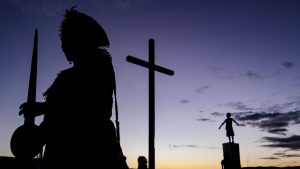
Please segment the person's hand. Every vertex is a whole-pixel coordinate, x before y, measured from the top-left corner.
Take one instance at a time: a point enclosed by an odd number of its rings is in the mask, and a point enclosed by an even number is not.
[[[26,102],[22,104],[19,107],[19,109],[22,109],[19,111],[19,115],[24,115],[24,117],[26,117],[31,116],[29,117],[35,116],[33,117],[37,116],[37,115],[41,108],[42,103],[37,102],[33,103],[28,103]]]

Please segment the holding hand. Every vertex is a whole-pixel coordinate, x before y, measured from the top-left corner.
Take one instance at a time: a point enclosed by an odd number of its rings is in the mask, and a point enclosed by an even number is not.
[[[29,103],[25,102],[26,103],[21,104],[19,108],[20,109],[22,110],[19,111],[19,115],[24,115],[24,117],[33,116],[34,116],[34,117],[42,114],[44,107],[44,103],[38,102],[33,103]]]

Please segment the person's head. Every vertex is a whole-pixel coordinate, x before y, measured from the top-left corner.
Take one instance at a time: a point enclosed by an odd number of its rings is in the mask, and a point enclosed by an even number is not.
[[[73,62],[81,55],[86,51],[95,49],[103,47],[109,47],[109,41],[105,31],[96,20],[89,16],[74,9],[76,7],[72,7],[70,10],[66,10],[64,17],[64,19],[61,23],[60,28],[60,37],[62,44],[62,48],[66,56],[68,61]]]
[[[226,115],[228,119],[229,118],[231,117],[231,113],[228,112]]]
[[[142,156],[139,156],[138,159],[138,164],[141,165],[146,165],[147,164],[147,160],[146,157]]]

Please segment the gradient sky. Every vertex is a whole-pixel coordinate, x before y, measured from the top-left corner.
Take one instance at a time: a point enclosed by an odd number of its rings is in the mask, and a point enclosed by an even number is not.
[[[112,56],[117,78],[118,99],[121,127],[121,142],[129,167],[137,168],[137,158],[141,155],[148,156],[148,71],[144,68],[126,62],[126,56],[131,55],[146,60],[148,59],[148,40],[154,37],[156,48],[156,64],[175,70],[175,76],[168,76],[156,73],[156,169],[218,169],[222,158],[222,143],[227,142],[224,126],[220,131],[218,128],[225,118],[226,112],[231,112],[234,119],[243,125],[234,127],[236,135],[235,140],[240,146],[240,155],[242,167],[251,166],[300,166],[300,34],[300,1],[292,0],[247,0],[229,1],[203,0],[89,0],[82,1],[70,0],[0,0],[0,79],[0,156],[11,156],[9,144],[13,131],[23,123],[23,117],[18,116],[19,105],[26,101],[33,40],[34,29],[38,27],[39,35],[37,101],[43,101],[42,93],[49,87],[60,70],[70,67],[60,47],[59,26],[65,10],[77,5],[77,9],[93,17],[105,28],[111,43],[109,50]]]

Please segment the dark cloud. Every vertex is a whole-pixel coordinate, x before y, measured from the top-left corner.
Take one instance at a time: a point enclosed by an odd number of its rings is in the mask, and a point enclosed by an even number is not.
[[[214,112],[212,113],[211,114],[211,115],[216,117],[220,116],[224,116],[226,114],[218,112]]]
[[[278,158],[276,159],[287,158],[296,158],[300,157],[300,154],[290,154],[286,152],[288,151],[283,151],[285,152],[281,152],[273,153],[272,159],[273,158]]]
[[[272,144],[262,145],[263,147],[276,148],[286,148],[292,150],[300,150],[300,135],[292,135],[294,136],[286,137],[264,137],[262,138],[263,140],[271,143]]]
[[[286,153],[281,152],[283,153],[275,153],[272,155],[281,156],[285,154]]]
[[[289,100],[291,104],[292,102],[294,104],[292,104],[291,105],[290,109],[299,110],[300,110],[300,96],[290,96],[292,97],[288,97],[287,100]]]
[[[281,158],[273,157],[263,157],[265,158],[261,158],[259,159],[272,160],[277,160]]]
[[[294,67],[294,63],[287,61],[285,61],[281,63],[281,69],[278,70],[268,75],[262,75],[253,71],[248,71],[240,76],[245,77],[252,79],[266,79],[271,78],[277,76],[284,71],[284,70],[293,68]]]
[[[285,71],[285,70],[290,69],[294,67],[294,63],[287,61],[285,61],[281,63],[281,69],[278,70],[269,76],[269,77],[273,77],[278,75]]]
[[[225,105],[233,108],[239,111],[252,111],[256,109],[252,108],[251,108],[246,105],[242,102],[230,102]]]
[[[198,118],[197,121],[208,122],[215,122],[217,121],[206,118]]]
[[[267,112],[286,112],[284,111],[289,110],[297,108],[298,105],[299,107],[299,102],[295,100],[294,101],[285,103],[283,104],[278,104],[271,106],[267,108],[266,109]]]
[[[243,124],[239,123],[240,128],[241,127],[245,127],[246,125],[247,124]]]
[[[236,114],[235,117],[238,121],[242,121],[253,127],[257,127],[272,134],[285,135],[285,132],[287,132],[287,127],[292,124],[299,124],[300,122],[300,110],[296,111],[291,111],[287,113],[273,113],[259,112],[253,113],[255,112],[249,112],[242,114]]]
[[[172,148],[197,148],[212,149],[218,149],[218,147],[208,147],[200,146],[192,144],[182,145],[176,145],[170,144],[169,147]]]
[[[199,146],[191,144],[187,144],[189,145],[169,145],[169,147],[174,148],[199,148]]]
[[[238,118],[239,121],[255,121],[268,118],[273,118],[281,114],[279,113],[268,113],[263,112],[259,113],[256,113],[243,116],[236,115],[235,117]],[[249,112],[247,113],[251,113],[253,112]]]
[[[219,74],[225,71],[225,68],[216,66],[212,66],[208,68],[214,73],[217,74]]]
[[[207,86],[203,86],[196,89],[196,91],[198,94],[202,94],[204,91],[210,88],[210,86],[206,85]]]
[[[241,76],[243,76],[247,77],[251,79],[265,79],[265,77],[259,74],[252,71],[247,71],[246,73]]]
[[[294,63],[286,61],[283,61],[285,62],[281,62],[283,63],[281,64],[283,68],[288,69],[292,68],[294,65]]]
[[[285,154],[280,157],[289,158],[300,157],[300,154]]]
[[[180,102],[180,103],[185,104],[191,102],[187,99],[182,99]]]
[[[287,135],[284,133],[288,130],[284,128],[279,128],[277,129],[271,129],[267,131],[270,133],[281,135]]]
[[[271,120],[265,120],[261,121],[261,123],[259,125],[260,128],[265,129],[272,129],[276,128],[275,129],[279,128],[286,127],[289,125],[288,121],[277,121],[273,119]]]

